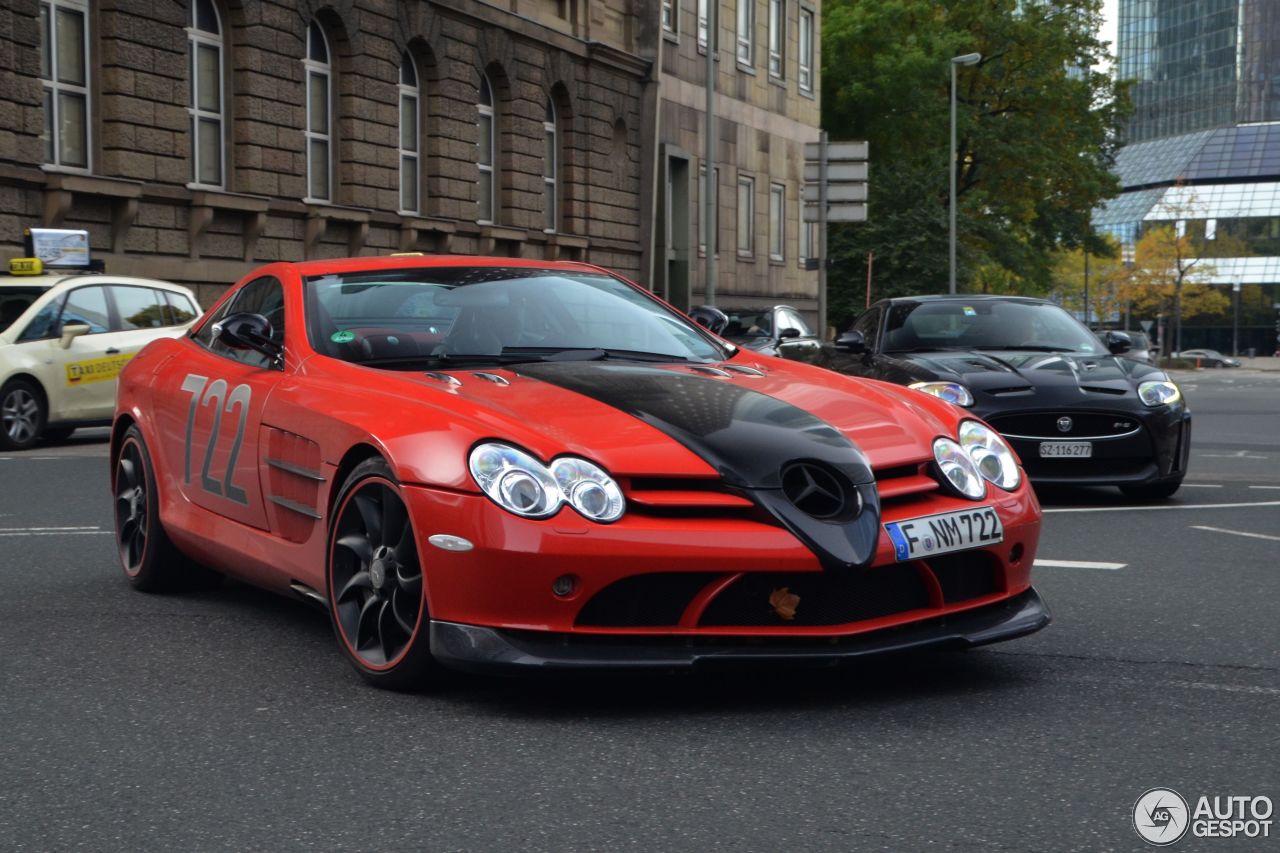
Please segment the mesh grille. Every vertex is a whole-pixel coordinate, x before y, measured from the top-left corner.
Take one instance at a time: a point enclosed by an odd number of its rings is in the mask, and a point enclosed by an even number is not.
[[[691,599],[712,581],[723,576],[717,573],[699,572],[687,573],[667,572],[633,576],[614,582],[593,596],[578,614],[577,625],[597,627],[667,627],[677,625]]]
[[[834,573],[755,573],[746,575],[716,597],[705,612],[699,624],[703,626],[735,626],[750,627],[794,625],[799,626],[840,625],[929,606],[927,589],[913,564],[897,564],[868,570]],[[794,619],[786,620],[779,616],[770,603],[770,595],[783,588],[799,597]]]
[[[1121,413],[1057,412],[1042,412],[992,416],[987,420],[1002,434],[1043,438],[1052,440],[1091,436],[1110,436],[1128,434],[1141,426],[1137,417]],[[1059,428],[1058,421],[1063,418],[1071,420],[1070,428],[1064,431]]]
[[[941,585],[945,604],[951,604],[976,598],[1002,591],[1001,576],[996,558],[990,553],[983,551],[968,551],[931,558],[926,562]]]

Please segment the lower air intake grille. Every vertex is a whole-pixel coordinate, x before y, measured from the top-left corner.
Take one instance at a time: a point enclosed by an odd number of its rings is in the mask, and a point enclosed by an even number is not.
[[[686,607],[695,595],[721,574],[703,572],[681,573],[677,571],[634,576],[612,583],[593,597],[581,610],[577,619],[577,625],[596,627],[664,627],[677,625]]]
[[[749,573],[717,596],[704,613],[699,624],[703,626],[733,627],[840,625],[930,606],[928,592],[913,564],[896,564],[875,569],[835,573]],[[770,603],[771,594],[783,588],[799,597],[793,620],[782,619]]]
[[[952,604],[1000,592],[1001,584],[997,561],[993,555],[983,551],[967,551],[928,559],[927,563],[940,584],[945,604]]]

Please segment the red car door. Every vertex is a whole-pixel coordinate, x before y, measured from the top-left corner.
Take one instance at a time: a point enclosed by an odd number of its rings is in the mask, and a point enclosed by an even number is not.
[[[166,464],[187,500],[209,511],[264,530],[269,528],[259,471],[259,445],[262,417],[267,400],[285,374],[283,366],[256,351],[231,349],[213,337],[212,328],[216,320],[234,313],[247,312],[262,314],[272,322],[274,340],[283,345],[285,339],[283,290],[278,280],[269,276],[250,281],[186,342],[185,352],[169,360],[158,372],[153,389],[161,443]]]

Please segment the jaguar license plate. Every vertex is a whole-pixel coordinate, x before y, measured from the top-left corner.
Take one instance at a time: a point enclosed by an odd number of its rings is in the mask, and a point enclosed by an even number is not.
[[[902,521],[886,522],[884,526],[894,546],[896,561],[907,561],[1002,542],[1003,538],[1002,524],[994,508],[988,506],[921,517]]]
[[[1042,442],[1039,446],[1039,454],[1041,458],[1092,458],[1092,442]]]

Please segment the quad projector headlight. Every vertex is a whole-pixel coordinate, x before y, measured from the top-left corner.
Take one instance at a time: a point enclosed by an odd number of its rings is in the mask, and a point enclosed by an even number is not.
[[[979,500],[986,496],[988,481],[1009,492],[1016,489],[1021,482],[1021,473],[1012,450],[998,433],[977,421],[965,420],[960,425],[958,441],[944,437],[937,438],[933,444],[934,457],[942,476],[954,491],[969,499]]]
[[[1165,380],[1141,382],[1138,387],[1138,395],[1143,403],[1149,407],[1174,404],[1181,399],[1180,389],[1173,382]]]
[[[910,389],[921,391],[937,397],[953,404],[965,407],[970,407],[974,405],[974,398],[968,388],[962,384],[951,382],[916,382],[909,385]]]
[[[625,500],[616,482],[601,468],[588,460],[571,456],[559,457],[547,465],[517,447],[495,442],[476,445],[469,455],[469,468],[473,478],[487,496],[504,509],[527,518],[545,518],[555,514],[565,502],[589,520],[605,523],[618,520],[625,511]]]

